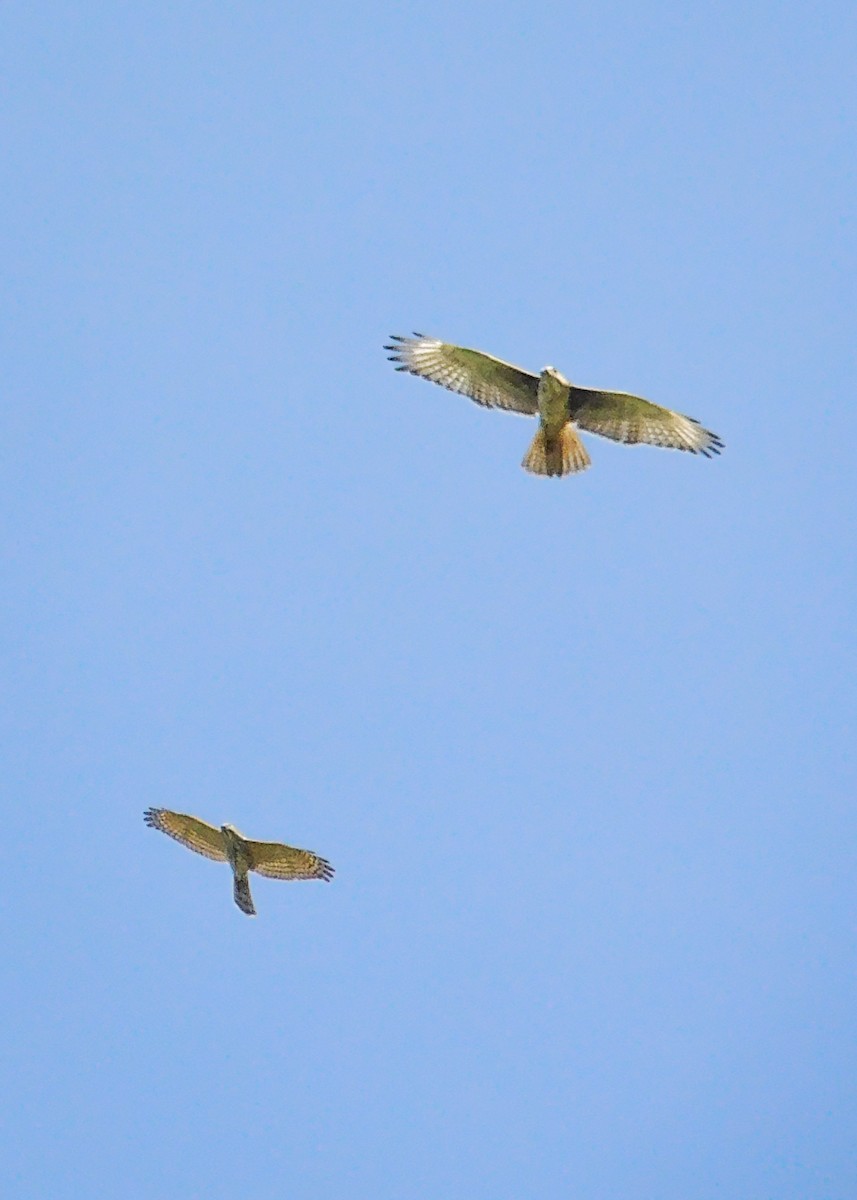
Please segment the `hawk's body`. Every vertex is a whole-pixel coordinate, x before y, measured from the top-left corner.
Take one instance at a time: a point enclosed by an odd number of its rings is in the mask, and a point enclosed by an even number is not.
[[[628,393],[604,391],[573,385],[551,366],[536,375],[479,351],[449,344],[417,334],[412,337],[393,336],[394,345],[386,346],[398,370],[407,371],[470,397],[482,406],[499,408],[529,416],[539,416],[539,429],[522,465],[532,473],[553,476],[584,470],[591,462],[574,426],[625,443],[643,443],[697,453],[708,457],[721,451],[723,444],[718,436],[703,428],[697,421]]]
[[[312,852],[273,842],[261,842],[247,839],[231,825],[223,825],[219,829],[193,816],[150,807],[144,814],[146,824],[167,834],[188,848],[216,861],[228,862],[233,869],[235,902],[242,911],[249,915],[255,915],[248,876],[250,870],[272,878],[291,880],[321,879],[329,882],[334,872],[329,863]]]

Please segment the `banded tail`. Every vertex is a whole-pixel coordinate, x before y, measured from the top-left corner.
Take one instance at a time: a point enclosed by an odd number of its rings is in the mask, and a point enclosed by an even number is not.
[[[247,915],[256,915],[256,911],[254,906],[249,883],[248,875],[245,873],[240,875],[236,873],[234,879],[234,897],[236,905]]]
[[[548,435],[541,424],[526,455],[521,464],[525,470],[535,474],[547,476],[562,476],[586,469],[592,462],[573,425],[568,421],[559,432]]]

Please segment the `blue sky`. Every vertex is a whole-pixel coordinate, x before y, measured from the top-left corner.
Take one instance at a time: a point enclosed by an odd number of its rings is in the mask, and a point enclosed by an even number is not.
[[[854,597],[855,16],[851,5],[475,4],[452,5],[240,4],[2,6],[2,390],[5,886],[1,1014],[9,1112],[0,1132],[0,1169],[18,1197],[371,1197],[851,1200],[856,1191]],[[579,383],[632,390],[699,418],[727,442],[717,461],[588,439],[592,470],[562,482],[533,479],[518,467],[533,426],[393,371],[381,348],[390,333],[419,329],[538,369],[550,362]],[[148,804],[177,809],[322,852],[338,869],[332,886],[255,882],[256,921],[233,907],[228,873],[144,828]]]

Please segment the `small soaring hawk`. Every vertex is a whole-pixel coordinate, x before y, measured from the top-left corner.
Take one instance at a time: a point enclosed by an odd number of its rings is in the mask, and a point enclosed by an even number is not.
[[[561,476],[587,468],[591,460],[574,426],[623,443],[645,443],[709,456],[719,454],[724,445],[719,437],[690,418],[627,393],[574,386],[553,367],[545,367],[539,376],[481,352],[416,334],[412,337],[392,336],[393,345],[384,346],[398,370],[415,374],[471,398],[482,405],[540,418],[539,428],[521,466],[538,475]]]
[[[248,871],[252,870],[267,877],[286,880],[322,879],[329,882],[335,872],[326,860],[307,850],[297,849],[281,843],[248,840],[232,826],[227,824],[217,828],[193,816],[158,808],[148,808],[143,815],[146,824],[167,834],[188,848],[213,860],[230,863],[234,876],[234,899],[239,908],[248,915],[256,915],[249,884]]]

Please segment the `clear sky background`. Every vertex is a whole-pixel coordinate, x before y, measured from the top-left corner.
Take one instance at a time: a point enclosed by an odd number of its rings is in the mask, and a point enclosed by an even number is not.
[[[444,4],[4,4],[0,12],[3,470],[4,888],[0,1006],[7,1112],[0,1129],[0,1171],[15,1197],[220,1197],[681,1200],[852,1200],[857,1193],[855,694],[855,13],[852,4]],[[393,371],[381,347],[391,333],[415,329],[491,352],[536,371],[549,362],[580,383],[631,390],[697,417],[727,442],[714,461],[587,438],[592,470],[564,481],[532,479],[518,465],[536,426]],[[143,827],[146,805],[175,808],[323,853],[338,869],[332,885],[254,882],[257,920],[234,908],[229,873]]]

